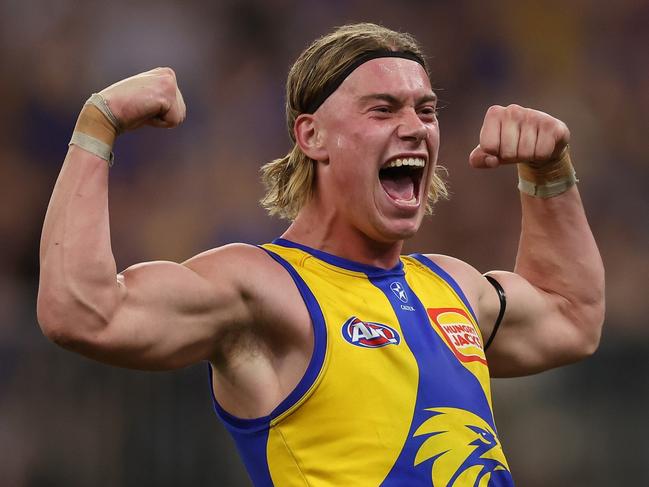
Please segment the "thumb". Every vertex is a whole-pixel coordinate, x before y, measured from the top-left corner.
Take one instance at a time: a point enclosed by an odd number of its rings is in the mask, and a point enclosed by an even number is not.
[[[488,168],[494,168],[499,166],[500,162],[499,158],[491,154],[489,154],[482,149],[480,145],[473,149],[473,150],[469,156],[469,162],[472,167],[481,169]]]

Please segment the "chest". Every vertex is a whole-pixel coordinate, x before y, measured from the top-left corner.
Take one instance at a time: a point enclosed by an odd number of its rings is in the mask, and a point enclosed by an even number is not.
[[[466,376],[467,370],[482,382],[489,379],[479,330],[471,312],[452,288],[431,276],[415,272],[408,272],[365,277],[350,273],[329,271],[304,272],[303,276],[316,304],[310,311],[311,316],[320,312],[326,329],[326,351],[330,368],[343,375],[346,369],[363,371],[367,380],[377,380],[380,388],[382,381],[396,379],[403,381],[407,373],[421,380],[429,370],[436,370],[438,375],[443,374],[447,381]]]

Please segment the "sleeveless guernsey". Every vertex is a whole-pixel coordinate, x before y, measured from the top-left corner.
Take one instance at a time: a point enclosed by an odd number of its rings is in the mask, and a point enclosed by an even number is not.
[[[514,484],[496,432],[492,410],[488,368],[475,315],[465,295],[451,276],[423,255],[403,256],[395,268],[387,270],[356,263],[282,239],[261,247],[290,273],[309,311],[314,329],[314,352],[305,374],[293,392],[268,416],[251,420],[234,417],[214,402],[215,409],[232,436],[255,486],[363,487],[376,486],[509,487]]]

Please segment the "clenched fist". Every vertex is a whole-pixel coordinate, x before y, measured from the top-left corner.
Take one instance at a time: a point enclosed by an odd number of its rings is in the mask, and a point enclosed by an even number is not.
[[[476,168],[492,168],[503,164],[524,163],[529,162],[538,165],[556,159],[568,144],[570,137],[569,129],[563,122],[545,113],[516,105],[510,105],[506,107],[494,105],[486,113],[480,135],[479,144],[471,153],[469,159],[471,165]]]
[[[181,93],[178,87],[174,71],[170,68],[156,68],[120,81],[104,89],[100,93],[119,122],[122,130],[131,130],[144,125],[150,125],[158,127],[171,128],[176,126],[184,121],[186,113],[186,107]]]

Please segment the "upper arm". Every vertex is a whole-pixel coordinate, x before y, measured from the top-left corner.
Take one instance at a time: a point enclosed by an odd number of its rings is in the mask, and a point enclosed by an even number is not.
[[[592,328],[582,325],[579,311],[575,305],[561,295],[543,290],[516,273],[501,271],[494,271],[488,273],[501,284],[506,294],[506,308],[502,322],[492,343],[487,352],[487,356],[492,376],[517,376],[531,374],[576,361],[591,354],[595,350],[600,336],[593,336]],[[491,329],[500,308],[500,303],[494,287],[484,279],[478,307],[486,320],[486,328]]]
[[[74,348],[79,352],[98,360],[120,366],[149,369],[169,369],[181,367],[210,358],[219,339],[233,327],[245,326],[251,321],[249,308],[246,298],[244,281],[240,277],[241,273],[237,266],[247,253],[255,252],[254,247],[228,246],[201,254],[181,264],[161,261],[138,264],[127,269],[117,276],[118,295],[117,304],[106,325],[90,336],[85,336],[75,344]]]
[[[579,315],[568,300],[557,294],[548,292],[533,285],[523,277],[515,273],[502,271],[488,272],[502,286],[506,297],[506,306],[503,318],[491,344],[486,352],[491,375],[495,377],[527,375],[578,360],[591,353],[598,337],[592,338],[590,328],[580,326]],[[465,262],[448,256],[432,256],[458,283],[465,293],[476,313],[485,345],[492,334],[501,305],[496,289],[482,274]]]

